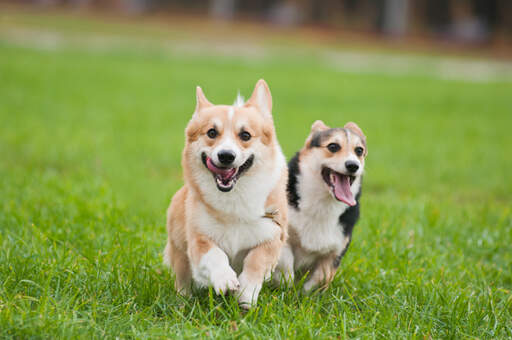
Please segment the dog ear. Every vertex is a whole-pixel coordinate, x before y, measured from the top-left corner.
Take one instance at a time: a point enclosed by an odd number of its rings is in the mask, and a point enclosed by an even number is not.
[[[344,128],[348,129],[359,136],[361,139],[365,147],[365,156],[367,155],[368,151],[367,152],[366,141],[366,137],[363,132],[357,124],[353,122],[347,122],[349,123],[345,124]]]
[[[319,140],[320,133],[329,129],[330,129],[322,120],[318,120],[313,123],[311,127],[311,131],[307,139],[306,138],[305,146],[310,148],[311,147],[316,146],[314,145],[318,143],[312,143],[314,139],[318,142]]]
[[[362,139],[366,140],[366,137],[360,128],[356,123],[352,122],[347,122],[349,123],[345,124],[344,128],[348,129],[360,136]]]
[[[272,108],[272,98],[270,90],[266,82],[262,78],[256,84],[253,92],[250,98],[245,105],[248,106],[253,106],[258,108],[263,114],[271,116]]]
[[[203,92],[203,91],[200,86],[197,86],[196,89],[196,106],[195,110],[194,115],[198,113],[201,110],[207,107],[210,107],[214,105],[208,101]]]
[[[325,125],[325,123],[321,120],[317,120],[312,124],[311,129],[311,133],[317,132],[324,131],[329,129],[329,127]]]

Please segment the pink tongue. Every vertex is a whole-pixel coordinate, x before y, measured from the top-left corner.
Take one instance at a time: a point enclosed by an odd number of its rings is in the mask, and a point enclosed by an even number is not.
[[[207,158],[207,161],[206,161],[208,169],[216,174],[220,175],[223,180],[228,179],[234,175],[236,171],[236,169],[235,168],[223,169],[216,167],[211,160],[211,158]]]
[[[334,182],[332,183],[334,187],[334,194],[337,199],[345,203],[350,206],[355,206],[356,202],[350,189],[350,180],[349,176],[340,175],[335,173],[334,178]]]

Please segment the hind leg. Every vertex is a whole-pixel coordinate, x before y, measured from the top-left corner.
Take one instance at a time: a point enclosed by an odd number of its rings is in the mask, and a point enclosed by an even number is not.
[[[168,238],[166,247],[164,251],[164,261],[167,265],[171,266],[176,276],[175,283],[175,287],[178,293],[185,295],[189,295],[191,291],[191,271],[189,259],[186,252],[187,247],[185,217],[185,202],[188,192],[187,187],[182,187],[174,196],[167,211],[167,224]],[[180,247],[175,245],[183,245]]]
[[[169,263],[171,266],[175,274],[175,288],[178,293],[182,295],[190,295],[191,292],[192,276],[189,259],[186,253],[175,246],[170,241],[166,247],[165,252],[166,252],[165,256],[168,256]]]
[[[335,264],[336,253],[332,253],[323,257],[318,260],[312,273],[307,282],[303,285],[303,290],[307,293],[311,292],[315,288],[321,288],[325,290],[333,279],[336,273],[337,267]]]

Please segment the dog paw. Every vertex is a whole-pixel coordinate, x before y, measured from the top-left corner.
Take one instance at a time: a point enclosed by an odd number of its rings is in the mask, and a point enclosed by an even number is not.
[[[176,284],[175,288],[178,294],[184,297],[189,297],[192,295],[192,291],[190,286],[182,286],[178,287]]]
[[[217,295],[225,294],[229,291],[236,291],[239,289],[240,285],[235,272],[229,267],[225,268],[217,271],[212,275],[211,282],[214,289]]]
[[[314,280],[309,280],[303,285],[303,289],[304,293],[308,294],[312,292],[318,285],[318,283],[313,281]]]
[[[243,271],[239,277],[240,287],[239,291],[238,300],[240,307],[244,309],[249,309],[256,304],[262,285],[262,283],[255,282],[248,279],[247,275]]]

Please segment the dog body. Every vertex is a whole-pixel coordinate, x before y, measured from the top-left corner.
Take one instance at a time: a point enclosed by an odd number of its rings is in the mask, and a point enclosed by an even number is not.
[[[352,230],[359,217],[360,197],[364,162],[367,152],[365,136],[355,123],[347,123],[344,128],[330,128],[320,121],[316,121],[304,146],[289,162],[288,200],[289,204],[289,238],[281,253],[278,269],[274,275],[276,280],[293,279],[295,272],[309,271],[310,275],[303,287],[307,292],[320,285],[327,286],[332,280],[343,256],[347,250],[352,237]]]
[[[239,97],[233,106],[210,104],[198,86],[196,110],[186,129],[186,143],[182,159],[185,184],[173,197],[167,215],[168,242],[164,251],[164,259],[173,269],[176,275],[175,287],[181,294],[189,294],[192,281],[201,287],[212,286],[217,294],[233,291],[237,293],[242,307],[249,307],[255,303],[264,280],[268,278],[278,259],[280,250],[287,236],[287,208],[286,191],[287,169],[285,159],[276,138],[271,112],[272,103],[270,92],[266,83],[260,79],[251,98],[245,104]]]

